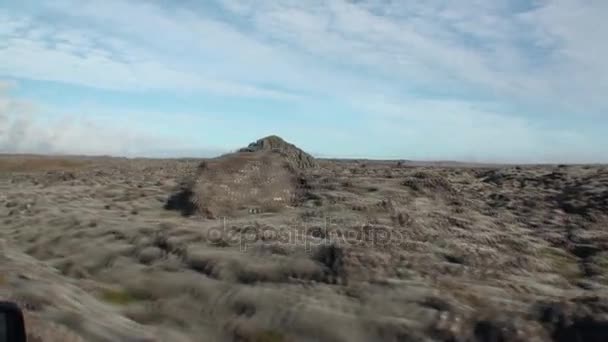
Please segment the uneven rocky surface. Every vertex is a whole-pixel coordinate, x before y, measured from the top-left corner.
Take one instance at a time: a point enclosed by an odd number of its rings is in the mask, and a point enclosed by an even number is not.
[[[280,153],[285,159],[289,165],[296,169],[307,169],[317,167],[318,164],[314,157],[300,149],[296,146],[283,140],[282,138],[273,135],[258,140],[252,143],[247,147],[239,150],[239,152],[254,153],[264,151],[272,151]]]
[[[317,165],[315,159],[293,145],[274,135],[260,140],[239,151],[201,162],[193,172],[185,178],[179,189],[169,200],[165,208],[179,211],[185,216],[201,214],[208,218],[231,217],[239,214],[247,214],[260,212],[277,211],[299,203],[301,190],[301,181],[303,172]]]
[[[0,158],[0,266],[0,297],[11,298],[26,307],[37,340],[136,341],[605,341],[608,334],[608,166],[523,166],[427,165],[423,163],[315,160],[316,167],[304,167],[297,177],[298,200],[288,205],[256,210],[234,207],[235,212],[221,211],[212,218],[196,209],[189,216],[165,209],[167,202],[200,167],[202,160],[168,160],[7,156]],[[224,168],[223,161],[206,160],[209,169]],[[214,201],[215,197],[208,194],[199,200]]]

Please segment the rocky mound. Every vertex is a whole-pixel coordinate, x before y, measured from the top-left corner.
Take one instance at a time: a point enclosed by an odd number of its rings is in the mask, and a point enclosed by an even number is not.
[[[280,211],[282,209],[296,204],[301,194],[301,175],[304,171],[317,165],[313,157],[296,147],[275,136],[271,136],[260,140],[236,152],[208,160],[200,164],[197,170],[182,185],[180,190],[169,199],[165,207],[167,209],[180,211],[185,215],[201,214],[209,218],[232,217],[241,214],[247,214]]]

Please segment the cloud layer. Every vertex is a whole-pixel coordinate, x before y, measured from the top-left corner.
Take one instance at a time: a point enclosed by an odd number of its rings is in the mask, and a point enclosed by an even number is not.
[[[160,135],[156,132],[147,131],[126,121],[104,120],[95,115],[62,115],[58,117],[45,115],[37,106],[32,103],[12,97],[8,91],[12,85],[0,82],[0,153],[35,153],[58,154],[93,155],[145,156],[162,157],[197,156],[208,156],[220,154],[222,150],[201,148],[194,150],[192,146],[172,137]]]
[[[309,121],[334,116],[333,120],[325,119],[324,124],[338,131],[346,125],[353,133],[336,135],[322,143],[296,133],[313,149],[323,154],[346,155],[362,135],[377,145],[358,152],[367,156],[515,161],[604,161],[608,144],[600,129],[607,128],[608,46],[603,42],[608,31],[604,18],[608,11],[608,2],[595,0],[482,1],[448,2],[442,0],[362,1],[214,0],[201,5],[115,0],[82,3],[71,0],[61,0],[33,6],[26,0],[18,4],[0,5],[0,75],[17,79],[51,81],[115,92],[209,97],[240,106],[269,127],[284,128],[271,121],[285,107],[310,109]],[[208,129],[229,133],[232,122],[228,119]],[[234,147],[237,141],[215,139],[208,143]],[[264,112],[253,109],[252,100],[265,102]],[[306,118],[293,115],[295,126],[306,124]],[[142,144],[136,139],[130,145]]]

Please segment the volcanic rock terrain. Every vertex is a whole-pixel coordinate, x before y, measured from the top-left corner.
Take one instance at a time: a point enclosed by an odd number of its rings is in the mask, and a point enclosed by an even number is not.
[[[137,159],[94,157],[1,156],[0,166],[0,298],[14,300],[26,309],[31,341],[564,341],[605,341],[608,332],[608,167],[597,165],[485,165],[399,161],[324,160],[315,158],[273,135],[236,152],[213,159]]]

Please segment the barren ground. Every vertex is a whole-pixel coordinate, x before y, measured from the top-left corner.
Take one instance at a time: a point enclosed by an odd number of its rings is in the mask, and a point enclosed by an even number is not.
[[[305,197],[300,206],[287,208],[236,208],[241,211],[230,218],[181,217],[180,213],[163,208],[186,175],[196,168],[200,161],[97,158],[60,158],[28,156],[2,156],[0,164],[0,297],[18,301],[27,311],[31,341],[436,341],[589,341],[605,341],[608,334],[608,166],[510,166],[438,165],[361,161],[320,161],[322,167],[305,175]]]

